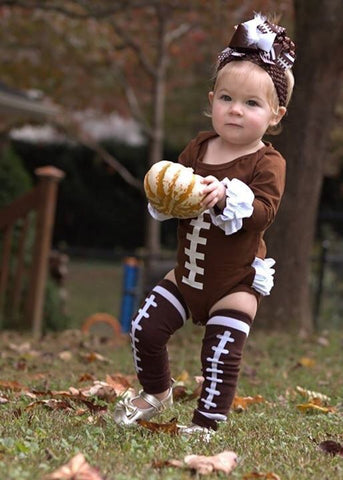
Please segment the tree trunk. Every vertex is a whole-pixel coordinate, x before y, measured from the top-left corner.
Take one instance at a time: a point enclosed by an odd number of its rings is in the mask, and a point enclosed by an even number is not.
[[[159,17],[159,25],[160,29],[159,34],[159,48],[156,69],[155,79],[153,89],[153,110],[152,133],[149,152],[148,163],[149,168],[155,163],[162,160],[164,139],[164,116],[165,94],[166,68],[167,68],[168,54],[166,44],[166,19],[162,13]],[[151,274],[155,263],[159,261],[161,245],[160,236],[160,223],[155,220],[147,213],[146,230],[146,239],[145,244],[147,257],[145,266],[147,279]]]
[[[260,309],[258,323],[269,328],[288,329],[302,329],[310,332],[313,327],[310,284],[312,247],[314,242],[318,205],[320,197],[323,175],[323,165],[325,161],[330,132],[334,118],[334,109],[337,101],[343,64],[342,60],[343,4],[342,0],[295,0],[297,58],[295,68],[296,85],[284,131],[278,140],[273,142],[287,160],[287,182],[286,191],[275,223],[267,234],[268,255],[276,259],[276,282],[270,298],[263,301]]]

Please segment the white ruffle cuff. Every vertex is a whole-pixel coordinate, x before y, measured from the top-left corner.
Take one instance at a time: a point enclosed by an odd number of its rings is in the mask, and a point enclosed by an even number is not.
[[[274,285],[274,277],[275,269],[271,268],[275,265],[275,260],[272,258],[261,259],[261,258],[256,257],[251,266],[255,269],[255,275],[254,280],[252,286],[255,290],[263,296],[266,296],[270,294],[270,292]]]
[[[156,209],[149,203],[148,204],[148,210],[150,214],[154,219],[158,221],[162,221],[167,220],[173,218],[171,215],[167,215],[160,212]]]
[[[226,188],[226,205],[221,213],[217,215],[213,208],[209,210],[213,224],[224,230],[225,234],[228,235],[235,233],[241,229],[243,224],[243,219],[251,216],[253,212],[253,208],[254,194],[250,188],[250,187],[240,180],[235,178],[231,180],[225,177],[222,181]]]

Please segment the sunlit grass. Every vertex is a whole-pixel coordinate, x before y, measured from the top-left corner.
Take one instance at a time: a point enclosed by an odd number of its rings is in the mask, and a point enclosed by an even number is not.
[[[91,315],[98,312],[105,312],[119,318],[120,314],[120,306],[122,290],[123,266],[121,262],[105,261],[95,261],[71,259],[68,273],[66,281],[67,298],[66,307],[71,327],[77,327],[81,326],[86,318]]]

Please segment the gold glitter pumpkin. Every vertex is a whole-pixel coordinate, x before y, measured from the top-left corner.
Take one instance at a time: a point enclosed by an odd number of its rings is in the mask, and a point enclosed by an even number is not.
[[[192,218],[197,216],[205,210],[200,203],[204,197],[202,193],[204,186],[201,182],[203,177],[194,173],[193,169],[174,162],[166,161],[160,161],[153,165],[144,177],[144,187],[146,195],[150,203],[158,212],[178,218]]]

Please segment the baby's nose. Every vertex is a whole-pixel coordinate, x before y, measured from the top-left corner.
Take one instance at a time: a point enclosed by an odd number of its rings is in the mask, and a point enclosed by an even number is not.
[[[242,113],[242,105],[238,102],[231,102],[230,107],[230,109],[231,113],[241,115]]]

